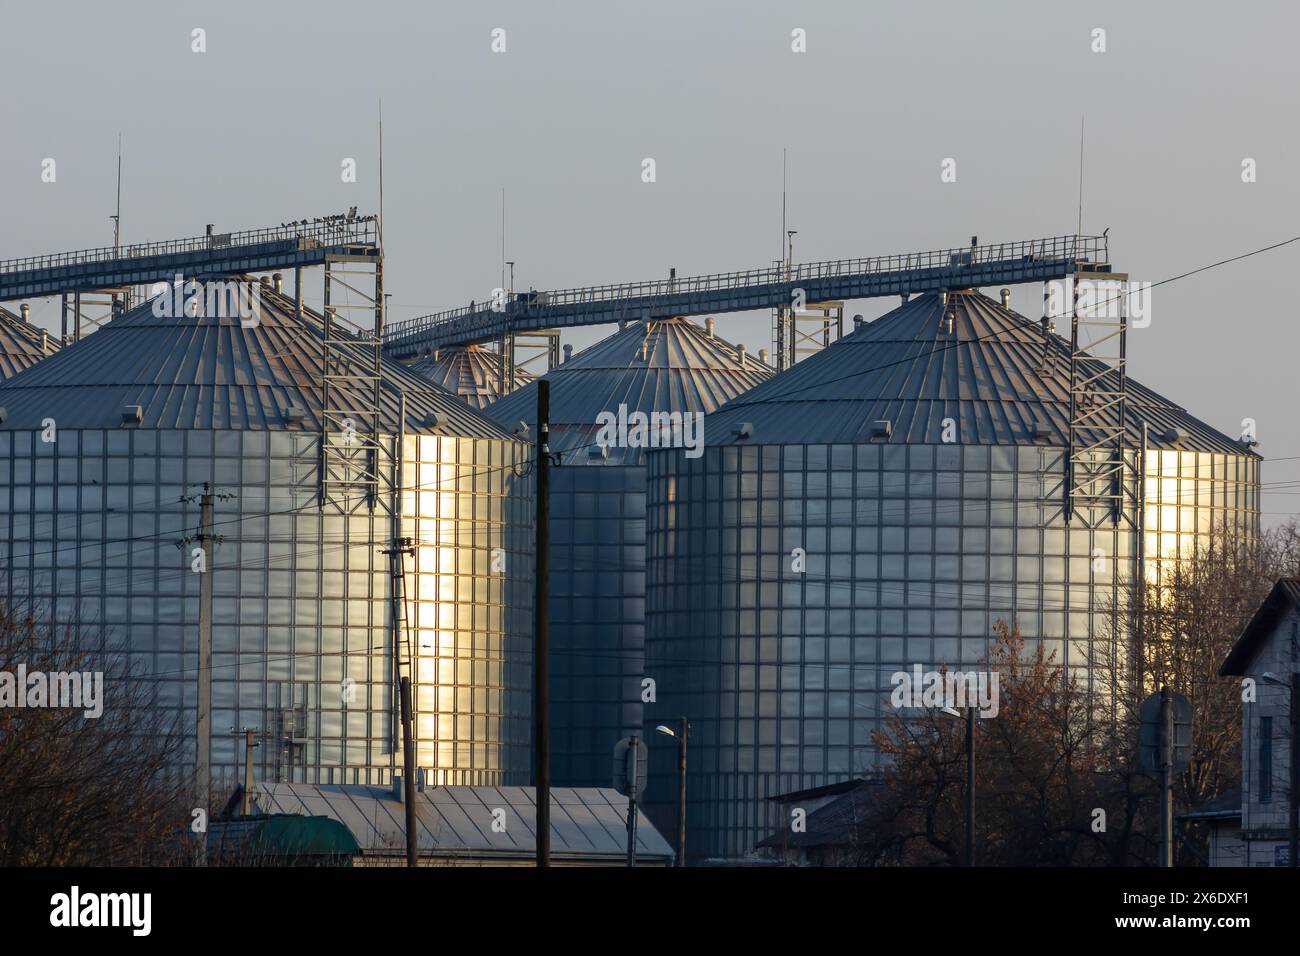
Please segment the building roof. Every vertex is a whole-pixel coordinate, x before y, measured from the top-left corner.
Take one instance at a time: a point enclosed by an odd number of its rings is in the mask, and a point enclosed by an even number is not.
[[[798,832],[785,828],[765,838],[757,844],[757,848],[796,848],[803,849],[831,845],[848,845],[859,827],[867,823],[874,796],[880,785],[877,781],[860,778],[847,782],[839,796],[808,812],[803,832]],[[826,788],[815,788],[809,791],[801,791],[776,798],[781,803],[786,804],[801,797],[826,796]]]
[[[1233,787],[1216,797],[1201,804],[1194,809],[1178,816],[1180,820],[1225,820],[1240,819],[1242,815],[1242,791],[1240,787]]]
[[[1233,645],[1219,672],[1220,676],[1245,676],[1252,661],[1276,628],[1279,621],[1288,610],[1300,606],[1300,578],[1284,578],[1278,580]]]
[[[738,347],[710,334],[703,326],[683,317],[647,323],[637,322],[582,351],[543,376],[549,382],[550,444],[553,451],[562,452],[593,443],[599,414],[606,411],[617,414],[620,404],[630,412],[711,413],[724,403],[776,375],[774,369],[748,354],[741,360]],[[487,413],[510,429],[520,421],[535,425],[536,387],[533,383],[505,396],[487,408]],[[642,449],[610,449],[610,459],[627,465],[640,459]],[[565,463],[580,463],[586,455],[573,455]]]
[[[500,397],[500,372],[502,361],[499,352],[474,344],[466,346],[446,347],[407,366],[411,370],[463,399],[473,408],[481,409]],[[524,385],[536,377],[521,369],[515,368],[516,385]]]
[[[950,292],[946,308],[941,293],[922,294],[721,408],[710,417],[711,443],[863,443],[871,441],[874,421],[891,421],[893,443],[941,443],[946,418],[956,421],[958,440],[964,444],[1035,444],[1037,425],[1045,426],[1050,444],[1067,444],[1069,413],[1069,342],[1054,333],[1045,339],[1038,322],[1020,315],[974,289]],[[1129,431],[1134,444],[1142,440],[1141,422],[1148,422],[1148,447],[1250,454],[1237,440],[1215,430],[1129,376]],[[1045,376],[1038,372],[1046,340],[1058,373]],[[752,438],[734,437],[733,427],[743,422],[753,424]],[[1176,442],[1164,436],[1174,427],[1183,434]],[[947,331],[946,313],[952,313],[952,332]]]
[[[143,418],[136,427],[148,429],[231,429],[320,431],[321,423],[324,341],[322,317],[308,309],[298,318],[293,300],[263,285],[248,324],[235,317],[158,317],[150,299],[18,376],[0,384],[0,405],[7,409],[6,429],[38,429],[43,418],[55,418],[60,428],[120,427],[123,406],[141,405]],[[509,434],[453,396],[395,362],[384,359],[380,429],[389,434],[397,432],[401,392],[405,397],[405,431],[412,434],[449,434],[468,437],[505,438]],[[296,405],[304,411],[300,424],[286,421],[285,410]],[[360,344],[350,350],[364,367],[366,352]],[[339,407],[356,407],[363,400],[344,396]],[[425,425],[436,414],[436,426]]]
[[[57,351],[59,347],[58,341],[44,330],[24,321],[20,316],[0,307],[0,380],[5,380],[28,368]]]
[[[438,856],[530,858],[535,854],[534,828],[535,814],[534,787],[439,786],[416,792],[416,816],[420,827],[417,839],[418,851]],[[405,845],[405,809],[389,787],[264,782],[255,785],[254,812],[260,814],[302,814],[335,818],[348,828],[363,854],[403,853]],[[627,798],[608,788],[550,788],[550,819],[552,855],[558,859],[624,859],[627,847]],[[667,861],[673,857],[672,849],[638,808],[637,855],[648,860]],[[503,832],[493,832],[495,809],[505,809]]]

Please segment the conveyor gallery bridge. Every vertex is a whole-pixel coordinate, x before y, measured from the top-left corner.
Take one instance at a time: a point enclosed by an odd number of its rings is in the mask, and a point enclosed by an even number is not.
[[[341,214],[267,228],[216,234],[210,228],[205,236],[159,242],[97,248],[0,261],[0,301],[114,289],[170,280],[177,274],[187,277],[213,276],[323,265],[329,256],[379,258],[378,217]]]
[[[779,263],[765,269],[541,292],[537,291],[497,296],[487,301],[394,323],[384,330],[384,348],[393,357],[408,358],[450,346],[499,341],[511,335],[570,327],[774,308],[795,311],[805,304],[895,295],[908,295],[947,289],[1048,281],[1083,272],[1109,272],[1107,237],[1069,235],[1033,240],[969,246],[898,255],[804,263]]]

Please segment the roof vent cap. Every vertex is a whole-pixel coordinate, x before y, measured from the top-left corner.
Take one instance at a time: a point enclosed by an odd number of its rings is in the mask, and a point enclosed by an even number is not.
[[[1050,440],[1053,436],[1053,432],[1050,426],[1046,422],[1038,421],[1032,427],[1032,433],[1034,440],[1039,441]]]
[[[764,364],[768,364],[769,360],[769,353],[767,349],[759,349],[758,356],[760,362]]]
[[[877,420],[872,423],[872,437],[888,439],[892,437],[892,421],[888,420]]]
[[[424,416],[423,421],[424,427],[431,429],[437,428],[442,421],[436,412],[430,412]]]
[[[1177,427],[1170,427],[1163,432],[1162,436],[1165,441],[1171,444],[1176,444],[1182,441],[1186,436],[1185,432],[1181,429]]]
[[[752,422],[746,421],[739,423],[733,427],[732,432],[735,437],[742,439],[747,439],[753,436],[753,426]]]
[[[141,405],[127,405],[122,407],[121,414],[122,424],[139,424],[143,419],[143,410]]]
[[[863,315],[859,314],[855,314],[853,318],[854,331],[858,331],[866,325],[866,321]]]
[[[306,409],[299,405],[290,405],[284,409],[283,414],[284,419],[287,424],[302,424],[306,417]]]

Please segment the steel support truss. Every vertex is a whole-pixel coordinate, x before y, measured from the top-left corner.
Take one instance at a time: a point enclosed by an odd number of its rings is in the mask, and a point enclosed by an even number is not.
[[[826,301],[808,304],[802,310],[783,305],[773,311],[773,354],[777,370],[781,371],[792,366],[802,358],[818,352],[843,336],[844,301]]]
[[[101,327],[131,307],[132,298],[130,286],[86,291],[64,292],[61,297],[61,344],[65,346],[77,342],[86,334]]]
[[[1068,441],[1065,469],[1063,512],[1067,522],[1076,517],[1087,527],[1097,527],[1107,521],[1117,525],[1123,515],[1134,515],[1140,481],[1128,439],[1127,358],[1127,325],[1128,275],[1116,273],[1079,272],[1072,277]]]
[[[499,393],[506,396],[518,386],[517,372],[522,371],[528,372],[537,377],[544,375],[560,363],[560,330],[546,329],[523,333],[509,333],[500,337],[497,343],[500,360],[499,367]]]
[[[396,478],[394,437],[381,434],[383,298],[383,256],[332,254],[325,257],[323,290],[324,342],[321,454],[321,506],[351,512],[391,507]]]

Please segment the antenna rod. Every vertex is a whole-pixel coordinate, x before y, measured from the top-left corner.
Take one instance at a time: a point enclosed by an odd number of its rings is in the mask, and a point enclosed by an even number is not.
[[[506,214],[506,203],[505,188],[501,187],[501,281],[500,288],[506,289],[505,275],[506,265],[505,254]]]
[[[1081,115],[1080,134],[1079,171],[1078,217],[1078,223],[1076,235],[1082,235],[1083,182],[1084,162],[1084,116]]]
[[[382,98],[380,96],[378,106],[378,116],[379,154],[378,158],[379,202],[379,213],[377,225],[377,232],[380,250],[383,246],[383,212],[384,208],[383,189],[383,132],[382,109]]]
[[[120,223],[121,201],[121,180],[122,158],[122,137],[119,131],[117,175],[116,206],[116,212],[113,218],[115,223],[114,234],[114,246],[115,254],[120,253]]]
[[[785,255],[786,235],[786,164],[787,148],[783,148],[782,185],[782,221],[780,241],[780,248],[783,257]]]

